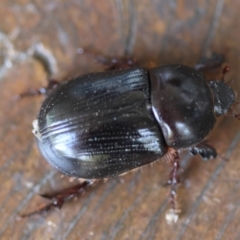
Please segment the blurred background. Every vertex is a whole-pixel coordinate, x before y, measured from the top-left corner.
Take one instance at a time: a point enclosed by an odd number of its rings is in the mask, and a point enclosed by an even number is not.
[[[120,240],[149,239],[240,239],[240,216],[239,212],[240,200],[239,183],[240,159],[239,154],[240,122],[228,116],[219,122],[209,139],[220,155],[228,159],[227,162],[220,158],[205,163],[198,157],[193,157],[186,153],[182,153],[182,184],[179,188],[179,206],[182,210],[179,221],[173,225],[168,225],[165,220],[165,215],[168,208],[168,200],[169,188],[164,186],[168,178],[169,165],[161,161],[136,173],[112,179],[101,185],[90,190],[82,197],[65,205],[60,211],[53,211],[47,214],[17,221],[17,216],[35,209],[47,201],[38,196],[39,193],[50,192],[70,185],[69,179],[49,166],[41,156],[34,142],[34,137],[31,132],[32,122],[36,117],[44,97],[25,98],[19,101],[14,100],[14,96],[30,89],[45,86],[49,77],[62,80],[84,73],[105,69],[86,55],[80,53],[82,48],[94,53],[101,54],[108,57],[125,56],[133,57],[144,66],[151,67],[168,63],[182,63],[192,66],[202,57],[213,52],[224,54],[231,69],[226,78],[234,81],[232,85],[236,92],[240,93],[240,0],[200,0],[196,1],[184,0],[71,0],[67,1],[61,0],[44,1],[34,0],[2,0],[0,4],[0,108],[0,183],[0,239],[79,239],[83,240],[98,239],[104,240],[116,239]]]

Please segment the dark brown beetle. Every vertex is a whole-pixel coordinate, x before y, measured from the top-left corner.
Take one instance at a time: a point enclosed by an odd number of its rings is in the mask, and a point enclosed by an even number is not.
[[[187,149],[193,154],[199,154],[206,160],[217,156],[216,150],[202,141],[212,130],[218,117],[228,112],[235,99],[235,95],[231,87],[226,84],[223,79],[207,81],[199,70],[203,70],[216,63],[216,59],[210,59],[202,64],[197,65],[196,69],[178,64],[166,65],[151,69],[136,67],[119,70],[114,70],[80,76],[62,84],[56,89],[50,93],[43,103],[38,118],[34,122],[34,131],[39,149],[46,160],[52,165],[68,176],[84,179],[80,185],[62,194],[44,196],[53,200],[48,206],[27,215],[27,216],[47,210],[52,207],[60,207],[70,196],[74,196],[98,179],[104,179],[119,175],[167,156],[173,162],[173,168],[170,174],[169,182],[172,186],[171,193],[171,210],[167,217],[169,221],[177,221],[176,196],[176,186],[179,181],[178,171],[180,166],[178,152],[183,149]],[[119,62],[115,62],[111,68],[115,69]],[[224,74],[228,69],[224,68]]]

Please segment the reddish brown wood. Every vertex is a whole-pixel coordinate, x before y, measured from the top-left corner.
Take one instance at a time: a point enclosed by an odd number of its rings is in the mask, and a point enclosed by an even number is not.
[[[69,78],[77,74],[101,70],[102,66],[90,61],[87,57],[77,54],[77,49],[83,47],[110,57],[126,55],[133,56],[145,65],[154,66],[158,64],[179,62],[193,66],[202,55],[214,51],[225,55],[231,70],[226,76],[226,81],[235,80],[233,86],[236,92],[240,93],[240,53],[239,16],[240,2],[232,0],[192,1],[148,1],[144,0],[96,1],[65,1],[61,0],[45,1],[10,1],[2,0],[0,6],[1,19],[0,30],[1,66],[5,62],[5,66],[0,68],[0,110],[0,183],[0,239],[6,240],[31,239],[93,239],[140,240],[159,239],[239,239],[240,203],[239,180],[240,163],[239,159],[240,153],[240,122],[233,118],[227,118],[220,122],[210,137],[211,142],[216,148],[221,156],[228,158],[228,162],[217,159],[213,161],[205,162],[185,154],[181,155],[181,166],[184,170],[178,196],[179,206],[182,210],[178,224],[168,225],[165,220],[165,214],[168,208],[168,200],[169,189],[164,186],[168,178],[168,164],[160,160],[151,167],[145,167],[142,171],[109,180],[105,183],[86,192],[83,197],[65,205],[60,211],[54,211],[49,214],[20,221],[16,220],[19,213],[25,213],[48,201],[41,198],[37,194],[65,188],[70,184],[68,179],[49,166],[40,155],[34,142],[31,123],[35,119],[43,97],[37,97],[16,102],[12,97],[29,89],[46,85],[47,70],[39,60],[30,56],[35,43],[42,43],[55,58],[49,60],[53,65],[56,59],[56,66],[51,70],[55,79]]]

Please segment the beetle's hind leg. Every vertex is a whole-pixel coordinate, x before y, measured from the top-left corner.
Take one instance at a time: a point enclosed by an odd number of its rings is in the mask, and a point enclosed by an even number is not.
[[[64,189],[54,193],[46,194],[40,194],[42,197],[50,200],[50,203],[45,205],[42,207],[29,213],[24,214],[20,215],[20,218],[24,218],[29,217],[35,215],[39,215],[47,212],[55,208],[56,209],[60,209],[63,205],[66,202],[73,199],[78,196],[84,193],[88,187],[92,185],[95,181],[96,180],[84,180],[84,181],[78,184],[79,185],[72,186],[68,188]]]
[[[121,57],[119,58],[115,57],[109,58],[111,57],[106,57],[100,54],[94,53],[82,48],[79,48],[78,51],[79,54],[84,54],[87,56],[91,58],[96,62],[106,66],[106,70],[111,70],[124,69],[132,67],[136,67],[139,66],[139,65],[135,59],[126,57]]]

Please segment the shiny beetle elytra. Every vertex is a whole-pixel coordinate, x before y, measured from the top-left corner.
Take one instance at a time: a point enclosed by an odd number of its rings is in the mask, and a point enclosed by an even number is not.
[[[176,196],[176,186],[179,181],[178,172],[180,166],[178,152],[182,149],[187,149],[193,154],[199,154],[205,159],[214,158],[218,155],[214,149],[203,141],[213,128],[217,117],[224,115],[230,108],[235,100],[235,95],[231,87],[226,84],[223,79],[207,81],[200,71],[190,67],[175,64],[173,65],[165,65],[151,69],[136,67],[119,70],[114,70],[80,76],[62,84],[56,89],[50,93],[43,103],[38,118],[34,122],[34,131],[40,151],[48,162],[66,175],[84,179],[71,193],[73,195],[78,193],[98,179],[104,179],[119,175],[157,160],[166,156],[172,161],[173,168],[170,174],[169,182],[172,186],[171,193],[171,210],[167,216],[168,221],[177,221]],[[61,195],[45,196],[54,200],[50,205],[27,215],[38,213],[47,210],[51,207],[60,207],[70,194],[66,193]],[[205,65],[200,67],[200,70],[209,67],[210,60]],[[226,67],[223,72],[227,71]]]

